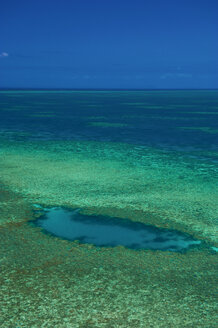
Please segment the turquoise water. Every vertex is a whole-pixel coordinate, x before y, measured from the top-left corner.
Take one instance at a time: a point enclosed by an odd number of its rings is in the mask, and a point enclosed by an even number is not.
[[[96,246],[105,247],[112,247],[121,245],[133,249],[147,249],[169,251],[182,251],[186,250],[190,247],[199,245],[200,241],[195,240],[189,236],[173,230],[161,229],[140,223],[124,219],[100,216],[89,216],[80,214],[78,210],[71,210],[57,207],[57,208],[46,209],[44,215],[35,221],[33,221],[34,224],[43,228],[47,232],[53,235],[70,240],[77,240],[83,243],[93,244]]]

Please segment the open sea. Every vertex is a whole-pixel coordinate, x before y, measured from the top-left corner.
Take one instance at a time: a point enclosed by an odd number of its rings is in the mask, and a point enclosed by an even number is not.
[[[80,328],[105,327],[165,327],[215,327],[217,277],[218,167],[218,90],[157,90],[139,91],[119,90],[115,91],[55,90],[1,90],[0,96],[0,293],[0,328],[41,327]]]
[[[1,114],[0,129],[2,135],[20,138],[25,135],[29,135],[29,140],[80,140],[106,142],[128,143],[138,145],[144,145],[169,150],[194,151],[217,151],[218,143],[218,126],[217,122],[218,108],[218,91],[208,91],[200,90],[198,91],[13,91],[1,92],[0,97]]]

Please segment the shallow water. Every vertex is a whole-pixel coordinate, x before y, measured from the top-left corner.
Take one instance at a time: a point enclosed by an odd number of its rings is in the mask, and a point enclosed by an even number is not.
[[[218,150],[217,103],[218,91],[183,91],[178,91],[104,91],[71,91],[19,92],[0,92],[0,106],[2,110],[0,124],[0,133],[15,133],[9,138],[36,140],[74,140],[122,142],[176,150]]]
[[[1,272],[0,277],[2,293],[0,327],[29,327],[42,326],[61,327],[65,324],[70,327],[145,327],[209,327],[216,320],[217,252],[216,224],[218,215],[217,191],[218,127],[218,91],[18,91],[0,92],[0,159],[1,179],[0,184]],[[41,217],[30,224],[26,223],[36,217],[31,204],[43,204],[47,209],[34,207]],[[63,206],[82,209],[73,212]],[[162,251],[148,251],[157,249]]]
[[[45,210],[45,214],[41,217],[33,222],[34,224],[43,228],[47,232],[59,237],[71,240],[78,240],[82,243],[87,243],[102,247],[103,246],[112,247],[121,245],[133,249],[144,249],[176,251],[180,251],[187,250],[189,247],[199,245],[201,242],[177,231],[162,229],[143,224],[139,222],[134,222],[130,220],[109,217],[97,216],[89,216],[80,214],[78,210],[72,210],[57,207]]]

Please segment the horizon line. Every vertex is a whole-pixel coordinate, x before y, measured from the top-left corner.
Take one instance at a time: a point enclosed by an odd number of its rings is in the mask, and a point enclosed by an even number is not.
[[[9,88],[5,87],[7,88],[0,88],[0,91],[25,91],[23,90],[30,91],[199,91],[207,91],[211,90],[214,91],[218,90],[218,88],[13,88]]]

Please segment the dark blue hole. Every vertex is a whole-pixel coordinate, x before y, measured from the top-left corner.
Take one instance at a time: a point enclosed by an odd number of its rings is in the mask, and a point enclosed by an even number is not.
[[[31,222],[38,226],[42,227],[45,231],[53,235],[66,239],[75,241],[77,240],[83,243],[93,244],[102,247],[112,247],[120,245],[134,249],[147,249],[158,250],[179,251],[183,251],[193,246],[199,245],[201,242],[196,240],[185,234],[173,230],[161,229],[126,219],[101,216],[89,216],[80,214],[78,210],[71,210],[62,208],[57,208],[43,209],[43,215],[39,218]]]

